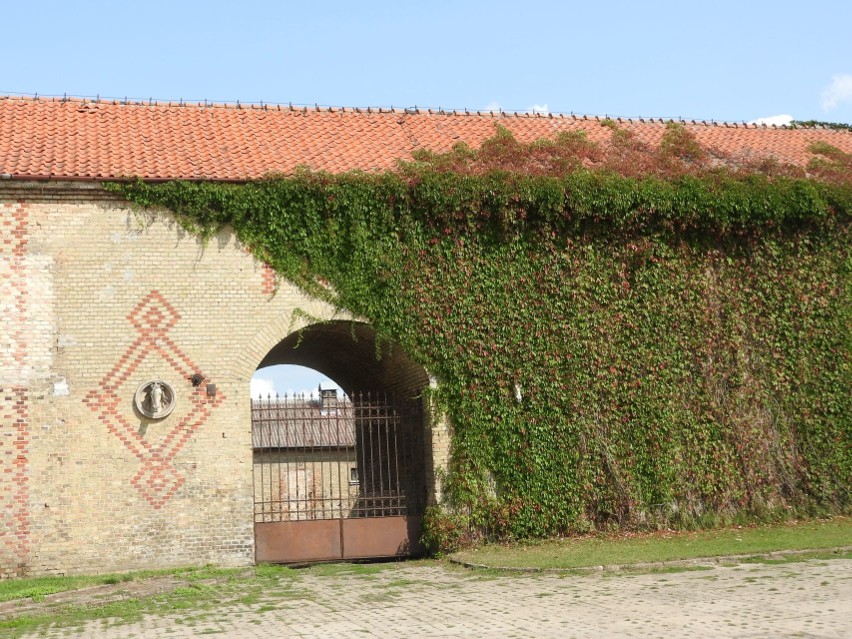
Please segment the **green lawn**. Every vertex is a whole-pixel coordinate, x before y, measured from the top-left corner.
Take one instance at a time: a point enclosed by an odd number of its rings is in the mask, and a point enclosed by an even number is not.
[[[497,568],[568,569],[613,565],[625,565],[741,555],[757,555],[779,551],[819,550],[852,545],[852,517],[835,517],[831,519],[751,527],[740,527],[698,532],[666,532],[630,535],[606,536],[601,535],[512,545],[495,544],[462,551],[451,556],[455,560]]]

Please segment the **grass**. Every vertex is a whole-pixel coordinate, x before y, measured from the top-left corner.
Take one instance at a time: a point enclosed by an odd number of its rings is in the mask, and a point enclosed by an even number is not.
[[[84,576],[53,576],[8,580],[0,580],[0,603],[18,599],[31,599],[35,601],[41,601],[48,595],[95,586],[118,584],[160,577],[174,577],[183,579],[191,583],[232,577],[239,569],[224,569],[210,566],[160,570],[147,570],[128,573]]]
[[[145,571],[128,574],[85,577],[59,577],[13,580],[0,582],[5,601],[22,598],[43,599],[46,595],[95,585],[141,580],[154,577],[171,576],[179,578],[184,584],[165,593],[124,599],[101,604],[72,604],[58,606],[45,613],[24,615],[10,619],[0,619],[0,637],[19,637],[38,628],[54,625],[70,628],[80,628],[87,622],[100,620],[107,625],[122,624],[140,620],[143,616],[193,612],[201,613],[201,618],[207,617],[203,612],[214,613],[218,606],[238,603],[247,598],[255,602],[271,592],[277,597],[285,598],[297,579],[292,569],[278,566],[258,566],[254,569],[223,569],[212,567],[190,568],[160,571]],[[191,620],[195,618],[184,614],[182,619]]]
[[[83,576],[49,576],[43,577],[0,581],[0,602],[4,602],[24,598],[30,598],[36,601],[43,600],[45,596],[70,590],[77,590],[88,587],[123,583],[146,578],[158,576],[175,575],[187,570],[140,571],[132,573]]]
[[[313,593],[300,584],[305,577],[328,579],[333,587],[359,588],[367,584],[350,583],[350,578],[379,584],[379,573],[393,569],[397,563],[363,563],[359,564],[321,564],[299,569],[268,565],[237,569],[207,567],[82,577],[53,577],[0,581],[0,602],[25,598],[41,601],[51,594],[91,586],[140,582],[150,578],[175,577],[177,586],[165,593],[134,596],[117,601],[103,602],[91,597],[88,604],[45,604],[43,611],[0,621],[0,636],[13,638],[50,626],[64,628],[72,632],[93,621],[109,626],[137,621],[146,616],[180,613],[179,618],[187,625],[210,624],[223,607],[248,607],[241,614],[259,614],[312,599]],[[601,536],[518,545],[488,546],[458,554],[458,558],[492,567],[575,568],[613,564],[627,565],[639,563],[734,555],[755,555],[776,551],[811,549],[825,557],[832,555],[827,549],[852,545],[852,518],[838,517],[832,519],[762,527],[749,527],[690,533],[661,533],[641,535]],[[419,580],[395,578],[391,573],[378,591],[364,593],[370,601],[389,602],[403,589],[427,583]],[[494,569],[471,572],[470,579],[506,578],[507,574]],[[406,561],[406,566],[436,566],[434,560]],[[662,566],[661,571],[680,571],[691,567]],[[762,560],[772,562],[796,560],[800,557]],[[217,633],[217,629],[207,627],[204,632]],[[852,552],[839,555],[852,559]]]
[[[626,565],[742,555],[757,555],[781,551],[821,550],[852,545],[852,517],[836,517],[831,519],[763,526],[741,527],[695,532],[667,532],[616,536],[600,535],[523,544],[501,545],[488,545],[456,553],[452,558],[459,561],[495,568],[572,569],[611,565]]]
[[[270,600],[279,604],[283,600],[310,600],[311,593],[297,587],[300,578],[310,575],[321,577],[356,576],[367,579],[395,564],[321,564],[302,569],[265,564],[249,569],[226,569],[206,567],[156,571],[142,571],[128,574],[73,577],[49,577],[0,581],[0,602],[24,599],[43,601],[50,594],[108,584],[116,584],[162,577],[175,577],[180,584],[164,593],[138,596],[102,603],[51,605],[47,612],[23,615],[10,619],[0,619],[0,637],[18,637],[31,631],[51,625],[78,629],[88,622],[100,620],[105,625],[124,624],[136,621],[147,615],[166,615],[180,612],[182,621],[191,625],[207,618],[222,606],[237,605],[255,607],[255,614],[275,609]]]

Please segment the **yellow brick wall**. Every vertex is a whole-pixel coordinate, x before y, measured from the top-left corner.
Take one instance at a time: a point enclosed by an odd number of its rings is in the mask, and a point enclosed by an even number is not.
[[[46,189],[44,185],[26,185],[13,194],[0,191],[0,465],[0,576],[104,572],[198,564],[242,565],[253,562],[253,500],[249,381],[258,364],[273,346],[305,322],[295,308],[322,319],[342,319],[329,305],[308,298],[285,280],[275,288],[271,271],[248,254],[228,230],[205,243],[181,229],[167,212],[151,214],[114,200],[88,185]],[[133,408],[133,396],[140,383],[162,378],[175,388],[176,409],[163,420],[147,420]],[[445,459],[445,437],[437,437],[436,461]],[[198,372],[206,379],[197,387],[187,378]],[[208,394],[208,384],[215,384],[215,395]]]
[[[325,319],[346,319],[327,304],[308,298],[286,281],[275,283],[271,270],[251,257],[228,230],[205,243],[181,229],[167,212],[152,214],[111,198],[95,186],[42,183],[0,188],[0,535],[0,576],[106,572],[209,563],[240,566],[254,561],[252,459],[249,382],[257,366],[273,346],[304,323],[303,315]],[[148,420],[134,409],[133,397],[140,384],[152,379],[166,380],[175,389],[176,410],[163,420]],[[428,466],[445,462],[447,441],[444,431],[433,433],[435,451],[427,451],[427,477],[434,478]],[[206,379],[195,387],[188,377],[198,372]],[[208,384],[215,384],[215,395],[208,394]]]

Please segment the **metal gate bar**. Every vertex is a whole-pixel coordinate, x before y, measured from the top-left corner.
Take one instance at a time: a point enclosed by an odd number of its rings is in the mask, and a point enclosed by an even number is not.
[[[352,513],[352,517],[371,517],[398,516],[407,514],[406,490],[401,481],[400,470],[400,440],[398,432],[401,421],[401,412],[384,398],[375,397],[369,394],[359,397],[355,404],[356,446],[360,453],[359,472],[363,472],[362,490],[359,501]]]
[[[408,515],[406,488],[412,484],[405,463],[405,437],[400,434],[403,412],[384,396],[362,392],[340,398],[325,391],[322,397],[289,396],[251,400],[252,434],[254,451],[255,523],[375,517]]]

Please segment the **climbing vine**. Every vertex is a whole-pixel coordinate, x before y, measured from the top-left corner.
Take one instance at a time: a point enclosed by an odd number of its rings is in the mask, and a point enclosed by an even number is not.
[[[852,462],[852,241],[852,182],[848,155],[826,144],[812,148],[815,160],[805,169],[724,157],[699,145],[683,126],[671,125],[660,147],[652,150],[612,123],[612,142],[604,148],[575,133],[526,146],[502,129],[478,151],[460,145],[447,154],[422,153],[393,172],[332,175],[307,171],[243,184],[171,182],[110,184],[137,204],[168,207],[187,228],[206,235],[228,224],[255,254],[302,288],[367,319],[382,336],[393,339],[440,380],[437,398],[452,424],[452,454],[444,488],[447,502],[429,512],[426,537],[437,547],[484,535],[497,538],[541,536],[612,527],[712,525],[727,517],[847,510]]]

